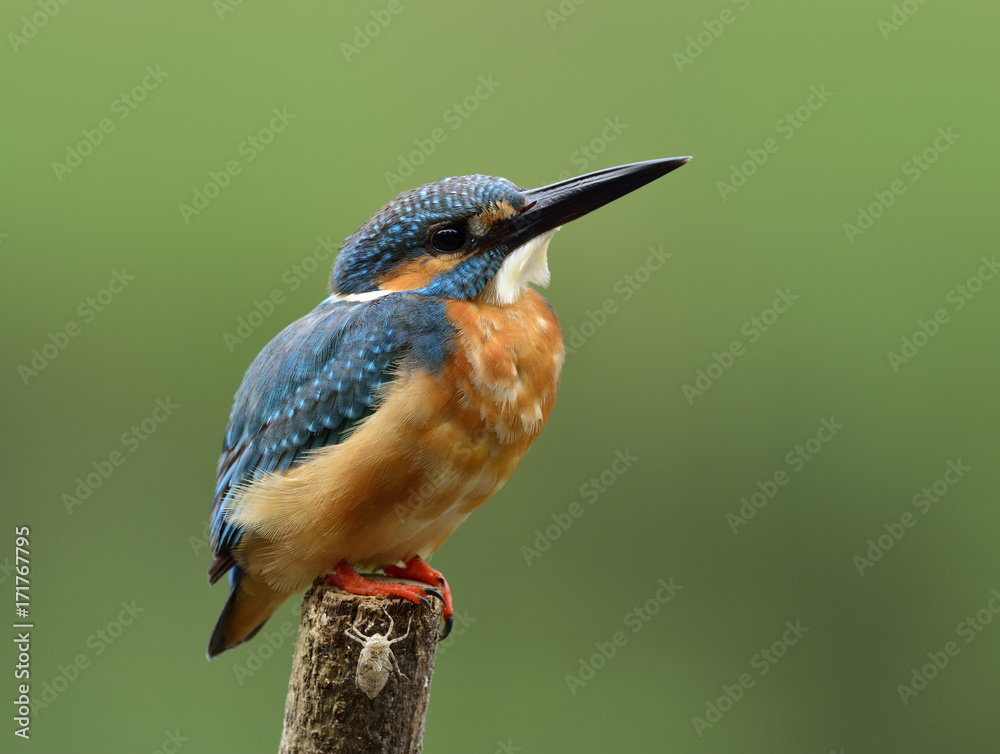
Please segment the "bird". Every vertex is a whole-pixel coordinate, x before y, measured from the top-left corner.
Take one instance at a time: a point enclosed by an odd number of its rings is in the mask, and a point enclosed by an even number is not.
[[[209,659],[252,638],[285,600],[319,579],[354,594],[393,595],[429,606],[429,598],[443,601],[443,639],[451,628],[455,609],[447,580],[426,561],[468,516],[502,487],[545,425],[554,404],[566,353],[555,311],[535,288],[549,285],[548,245],[560,227],[686,164],[690,156],[637,161],[526,190],[503,178],[478,174],[446,178],[400,193],[345,240],[333,264],[328,298],[270,340],[249,366],[237,391],[224,437],[210,517],[212,557],[208,572],[210,585],[228,573],[230,591],[207,646]],[[361,572],[381,570],[390,580],[368,579]]]

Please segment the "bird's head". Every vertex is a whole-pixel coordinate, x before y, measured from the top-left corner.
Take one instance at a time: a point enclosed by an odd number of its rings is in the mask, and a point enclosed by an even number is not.
[[[330,286],[334,295],[362,300],[377,297],[388,291],[412,291],[462,300],[476,299],[500,305],[514,303],[527,283],[546,285],[549,279],[546,252],[551,237],[560,226],[626,194],[685,164],[690,157],[676,157],[635,163],[594,172],[537,189],[522,189],[504,178],[476,175],[448,178],[399,194],[347,239],[333,269]]]

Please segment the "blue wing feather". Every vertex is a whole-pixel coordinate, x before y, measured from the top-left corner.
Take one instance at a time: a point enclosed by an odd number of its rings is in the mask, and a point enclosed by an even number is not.
[[[365,303],[326,300],[313,311],[284,330],[265,347],[247,370],[234,402],[218,467],[217,484],[210,517],[214,557],[208,573],[212,583],[233,566],[232,551],[242,532],[226,520],[226,503],[238,486],[264,474],[285,471],[302,462],[310,451],[341,442],[351,429],[376,410],[378,388],[392,379],[393,367],[402,357],[410,356],[437,373],[450,349],[452,331],[439,298],[409,293],[395,293]]]

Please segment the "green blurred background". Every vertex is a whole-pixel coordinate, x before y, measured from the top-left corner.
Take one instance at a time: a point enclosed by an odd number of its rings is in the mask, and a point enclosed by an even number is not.
[[[995,278],[998,143],[996,4],[926,2],[482,3],[14,2],[0,9],[3,128],[0,246],[3,262],[5,476],[0,581],[13,601],[14,526],[31,526],[32,694],[51,700],[36,710],[26,750],[45,752],[156,752],[264,752],[276,751],[281,727],[298,599],[267,624],[275,651],[260,638],[207,664],[203,652],[226,589],[207,587],[204,532],[220,442],[236,387],[252,357],[275,333],[324,298],[331,257],[318,240],[336,245],[398,191],[451,174],[502,174],[524,187],[643,158],[692,154],[692,164],[562,230],[549,250],[553,282],[547,293],[568,333],[580,332],[550,424],[508,485],[462,527],[433,560],[451,579],[461,619],[438,661],[425,742],[427,752],[882,752],[997,751],[1000,642],[996,513],[1000,279]],[[232,160],[239,170],[196,216],[181,211]],[[774,495],[738,523],[742,500],[764,487]],[[784,313],[768,312],[779,292],[799,298]],[[6,696],[14,699],[14,649],[7,650]],[[226,342],[243,317],[252,323],[243,343]],[[96,148],[76,147],[105,120]],[[814,441],[824,419],[843,429]],[[638,458],[615,475],[616,452]],[[250,315],[277,290],[269,316]]]

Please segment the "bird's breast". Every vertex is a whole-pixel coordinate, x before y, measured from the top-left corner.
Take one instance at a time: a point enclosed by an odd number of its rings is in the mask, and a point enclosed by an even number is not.
[[[442,389],[451,392],[453,416],[470,431],[491,436],[497,449],[510,445],[525,451],[542,428],[553,406],[565,356],[564,345],[556,316],[546,301],[532,289],[527,288],[517,301],[505,306],[496,306],[473,301],[450,301],[446,306],[447,315],[455,329],[455,351],[442,373]]]
[[[554,404],[565,353],[555,313],[538,293],[528,289],[516,302],[505,306],[449,300],[444,311],[454,329],[445,361],[433,370],[413,359],[403,360],[378,409],[343,443],[322,449],[301,466],[257,482],[248,490],[237,521],[257,532],[238,556],[252,568],[259,568],[267,582],[299,587],[345,558],[361,566],[377,566],[433,553],[474,509],[486,501],[505,483],[546,422]]]
[[[393,473],[375,475],[384,487],[370,498],[363,515],[367,520],[366,533],[373,530],[374,518],[393,530],[384,534],[381,541],[397,541],[399,549],[381,552],[371,561],[391,562],[415,554],[430,555],[471,512],[501,488],[542,429],[554,405],[565,353],[557,318],[548,303],[534,291],[528,288],[518,301],[504,307],[454,299],[445,305],[446,316],[454,329],[448,356],[438,372],[415,366],[398,377],[399,384],[391,389],[382,407],[363,430],[365,437],[374,437],[381,422],[393,423],[380,434],[382,452],[391,449]]]

